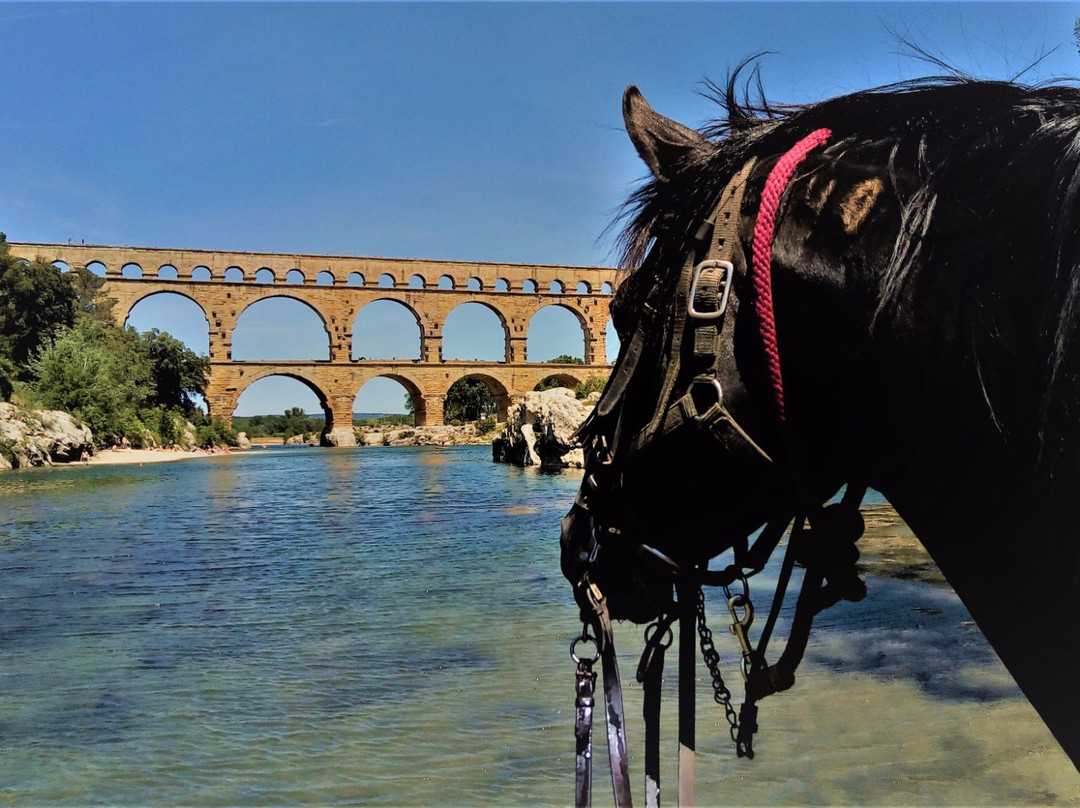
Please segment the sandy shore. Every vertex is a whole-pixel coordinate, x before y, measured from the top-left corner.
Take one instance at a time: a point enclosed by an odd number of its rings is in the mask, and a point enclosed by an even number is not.
[[[210,452],[203,450],[187,451],[167,449],[125,449],[115,450],[107,449],[96,452],[89,460],[89,465],[122,465],[154,463],[165,462],[227,454],[227,451]]]

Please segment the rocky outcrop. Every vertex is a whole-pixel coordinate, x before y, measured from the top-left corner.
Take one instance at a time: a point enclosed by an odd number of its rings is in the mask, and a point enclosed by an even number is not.
[[[334,447],[354,447],[358,445],[354,429],[350,427],[334,427],[327,432],[323,439],[326,445]]]
[[[93,454],[93,437],[90,428],[76,422],[68,413],[47,410],[27,411],[8,403],[0,403],[0,469],[50,465],[78,461],[84,451]]]
[[[582,450],[572,437],[592,409],[592,402],[578,400],[574,391],[564,388],[554,388],[549,390],[528,392],[510,408],[503,432],[492,442],[493,460],[523,466],[533,465],[548,468],[583,467]]]
[[[364,446],[436,446],[459,445],[486,445],[490,439],[489,435],[477,433],[474,424],[465,424],[460,426],[435,426],[391,428],[383,427],[361,427],[356,430],[357,444]]]

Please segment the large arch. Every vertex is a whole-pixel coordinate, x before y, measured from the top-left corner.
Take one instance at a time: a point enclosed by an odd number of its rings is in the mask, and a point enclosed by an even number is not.
[[[509,340],[509,331],[505,315],[496,307],[480,301],[469,301],[455,306],[448,314],[442,327],[443,359],[503,361],[508,361],[506,346]],[[491,313],[494,319],[489,319],[486,314],[481,315],[486,322],[477,323],[477,314],[482,311]]]
[[[324,425],[320,435],[320,444],[327,445],[327,436],[335,426],[333,413],[328,396],[317,383],[298,372],[274,370],[257,371],[245,377],[243,381],[237,384],[236,393],[236,400],[231,415],[235,415],[242,408],[244,393],[251,389],[256,384],[275,378],[287,378],[300,383],[313,394],[324,417]],[[257,414],[277,414],[275,413],[247,413],[252,415]],[[284,405],[278,408],[284,411],[288,407]],[[344,426],[352,427],[350,423]]]
[[[495,376],[484,372],[474,372],[464,371],[448,382],[443,392],[444,414],[445,417],[445,399],[454,385],[463,380],[468,379],[477,380],[485,384],[495,400],[496,408],[496,420],[501,422],[506,420],[508,410],[511,404],[511,396],[505,384]]]
[[[331,334],[322,313],[310,303],[296,297],[283,294],[264,297],[249,303],[238,314],[232,336],[231,359],[236,360],[265,359],[309,359],[321,360],[330,358]],[[315,328],[321,331],[322,338],[317,340],[312,332]],[[306,323],[297,322],[306,318]]]
[[[414,308],[403,301],[391,298],[379,298],[364,305],[357,312],[352,324],[352,337],[351,356],[352,360],[375,359],[399,359],[420,360],[423,334],[422,333],[421,318]]]
[[[584,373],[576,373],[564,370],[557,370],[543,377],[537,384],[534,389],[542,389],[553,385],[544,383],[551,381],[557,382],[557,386],[573,389],[584,382]]]
[[[558,304],[552,304],[539,309],[530,319],[527,334],[527,350],[530,361],[548,362],[558,356],[566,355],[583,360],[585,356],[587,329],[585,319],[579,311],[569,306]],[[579,327],[575,330],[571,328],[575,323]]]
[[[189,349],[203,356],[209,355],[210,323],[205,310],[194,298],[180,292],[158,291],[141,297],[133,303],[123,315],[125,324],[141,332],[155,328],[170,335],[179,340]]]

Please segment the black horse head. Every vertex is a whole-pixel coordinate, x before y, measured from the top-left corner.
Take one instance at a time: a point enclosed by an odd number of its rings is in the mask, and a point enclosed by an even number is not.
[[[611,306],[622,349],[607,388],[581,433],[588,463],[581,493],[563,525],[562,567],[573,584],[596,583],[614,616],[644,621],[669,607],[674,576],[744,542],[762,524],[821,504],[846,483],[864,483],[884,493],[924,543],[1014,675],[1071,755],[1080,755],[1080,709],[1060,712],[1080,672],[1080,648],[1065,648],[1000,594],[1016,576],[1025,582],[1025,605],[1080,625],[1080,554],[1072,506],[1080,486],[1080,239],[1080,90],[1059,86],[1032,88],[997,82],[930,80],[863,92],[806,107],[769,110],[736,103],[734,76],[725,91],[726,119],[699,134],[659,115],[631,87],[623,99],[627,130],[654,177],[629,202],[631,220],[623,238],[626,272]],[[796,143],[823,127],[831,134],[800,163],[779,198],[770,267],[785,410],[781,419],[763,345],[750,253],[766,178]],[[715,339],[700,340],[685,297],[697,263],[710,255],[709,222],[723,196],[742,173],[744,185],[730,252],[730,297]],[[701,342],[715,347],[702,358]]]

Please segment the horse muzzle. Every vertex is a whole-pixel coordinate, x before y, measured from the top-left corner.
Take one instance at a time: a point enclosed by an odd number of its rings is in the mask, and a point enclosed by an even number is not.
[[[631,526],[616,526],[602,519],[582,503],[580,496],[561,522],[561,566],[563,574],[573,586],[575,598],[582,610],[583,618],[593,612],[586,589],[594,584],[607,599],[608,608],[613,619],[627,619],[637,623],[647,623],[671,608],[673,579],[671,571],[645,550],[646,545],[635,536]]]

